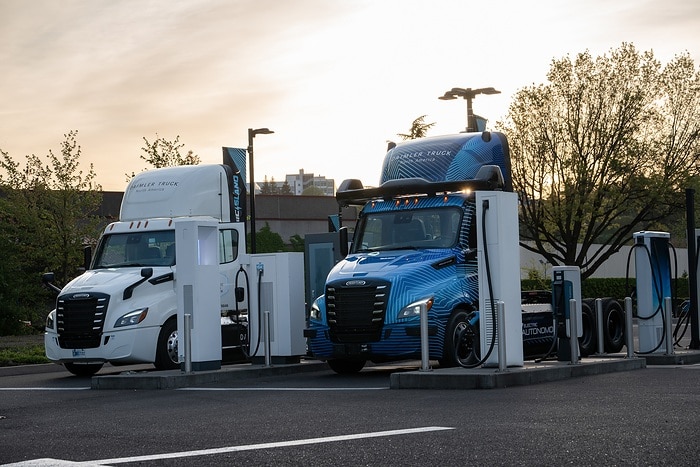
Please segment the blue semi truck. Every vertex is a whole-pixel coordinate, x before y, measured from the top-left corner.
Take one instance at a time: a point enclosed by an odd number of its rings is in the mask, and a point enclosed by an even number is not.
[[[479,298],[475,190],[512,190],[509,147],[505,135],[493,131],[424,138],[401,143],[390,149],[384,159],[379,188],[364,188],[359,180],[345,180],[335,195],[340,206],[362,205],[348,254],[328,273],[324,294],[312,302],[304,333],[310,354],[328,363],[337,374],[359,372],[368,361],[383,362],[421,357],[419,309],[428,309],[429,355],[443,366],[468,366],[478,362],[481,354],[479,332]],[[523,292],[523,345],[526,358],[551,353],[554,348],[556,325],[551,305],[551,291]],[[595,350],[594,316],[589,302],[582,303],[584,335],[580,338],[581,354],[585,356]],[[607,350],[622,344],[623,321],[606,310],[606,318],[612,317],[619,325],[613,326],[616,340]],[[519,268],[519,258],[512,263]]]

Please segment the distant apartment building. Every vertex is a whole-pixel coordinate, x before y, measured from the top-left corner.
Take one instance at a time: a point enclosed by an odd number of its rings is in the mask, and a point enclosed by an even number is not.
[[[298,174],[290,174],[286,175],[285,181],[289,186],[293,195],[301,195],[304,191],[311,187],[319,188],[318,194],[322,194],[325,196],[335,196],[335,186],[334,179],[328,179],[323,176],[317,176],[312,173],[306,174],[303,169],[300,169]]]

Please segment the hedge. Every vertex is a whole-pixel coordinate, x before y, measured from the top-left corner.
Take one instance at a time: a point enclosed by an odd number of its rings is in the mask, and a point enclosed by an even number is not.
[[[635,279],[613,278],[590,278],[583,281],[581,285],[582,298],[595,298],[612,297],[622,301],[626,297],[634,295],[635,291]],[[521,287],[523,291],[530,290],[551,289],[551,280],[525,279],[521,281]],[[681,299],[689,296],[687,278],[673,279],[672,284],[671,291],[674,296]]]

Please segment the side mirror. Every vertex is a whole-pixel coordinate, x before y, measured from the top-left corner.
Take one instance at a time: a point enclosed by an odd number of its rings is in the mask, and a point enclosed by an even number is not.
[[[339,232],[340,253],[342,257],[346,257],[349,251],[348,248],[348,231],[347,227],[341,227],[338,232]]]
[[[42,275],[42,282],[44,285],[46,287],[57,295],[60,295],[61,289],[54,284],[55,276],[53,272],[47,272]]]
[[[84,269],[83,272],[89,269],[90,267],[92,256],[92,248],[89,246],[85,246],[83,249],[84,261],[83,265]]]
[[[145,267],[141,269],[140,274],[144,279],[148,279],[148,278],[152,277],[153,273],[153,268],[145,268]]]

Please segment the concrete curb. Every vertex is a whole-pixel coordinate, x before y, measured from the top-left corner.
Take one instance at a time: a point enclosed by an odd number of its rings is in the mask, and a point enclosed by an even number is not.
[[[592,361],[587,361],[574,365],[564,362],[544,362],[537,364],[526,362],[523,368],[510,368],[506,371],[500,372],[496,369],[474,369],[454,368],[396,373],[391,375],[390,389],[490,389],[537,384],[570,378],[646,368],[646,361],[640,357],[630,359],[603,359]]]
[[[700,363],[700,351],[690,350],[676,350],[673,355],[661,355],[663,354],[655,355],[639,355],[646,360],[647,365],[687,365]]]

